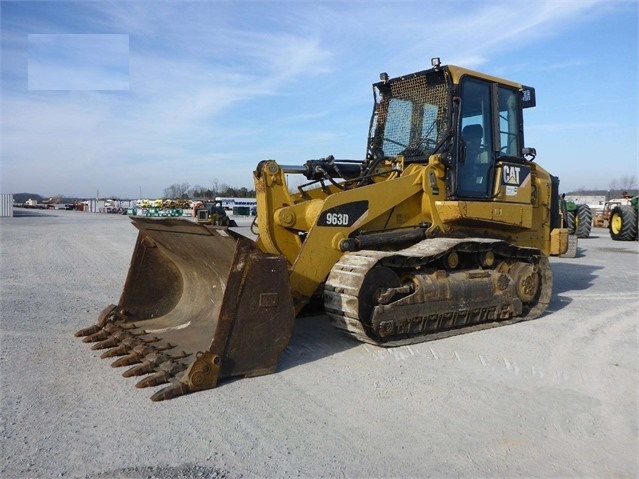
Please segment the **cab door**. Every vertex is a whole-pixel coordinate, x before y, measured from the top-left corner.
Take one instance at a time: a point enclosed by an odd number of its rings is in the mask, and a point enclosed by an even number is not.
[[[516,89],[502,85],[495,85],[494,92],[496,98],[497,116],[495,120],[496,130],[496,158],[495,166],[496,180],[493,193],[493,197],[498,201],[513,203],[531,203],[532,179],[531,167],[527,165],[522,157],[523,139],[522,109],[520,101],[522,92]]]
[[[456,173],[456,196],[464,198],[488,198],[492,195],[493,173],[495,160],[493,138],[493,129],[494,119],[491,97],[491,83],[480,79],[469,77],[464,77],[461,82],[461,105],[458,140],[458,153]]]
[[[456,187],[455,196],[461,199],[489,199],[508,202],[530,203],[531,169],[522,157],[523,135],[521,92],[516,88],[468,76],[461,79],[460,87],[461,105],[457,141]]]

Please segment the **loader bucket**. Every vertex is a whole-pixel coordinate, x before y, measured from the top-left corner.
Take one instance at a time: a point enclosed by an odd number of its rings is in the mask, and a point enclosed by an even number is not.
[[[170,399],[187,393],[216,387],[218,379],[235,376],[251,377],[275,372],[279,356],[290,340],[295,315],[288,276],[287,264],[284,257],[262,253],[253,242],[226,228],[200,225],[184,219],[135,218],[133,222],[139,232],[126,282],[118,305],[109,305],[101,314],[96,325],[77,332],[87,342],[95,342],[93,349],[108,349],[101,358],[118,358],[111,366],[132,366],[122,375],[126,377],[149,374],[135,386],[143,387],[169,384],[151,397],[155,401]]]

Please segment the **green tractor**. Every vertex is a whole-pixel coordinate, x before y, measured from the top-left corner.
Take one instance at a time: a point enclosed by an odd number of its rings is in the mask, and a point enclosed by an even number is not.
[[[566,201],[566,226],[570,233],[570,234],[574,234],[579,238],[589,238],[593,220],[593,215],[590,207],[586,204],[578,204],[572,201]]]
[[[630,204],[624,205],[618,205],[613,208],[610,214],[609,227],[610,235],[613,240],[624,241],[632,241],[638,239],[638,206],[639,196],[635,196],[630,199]]]

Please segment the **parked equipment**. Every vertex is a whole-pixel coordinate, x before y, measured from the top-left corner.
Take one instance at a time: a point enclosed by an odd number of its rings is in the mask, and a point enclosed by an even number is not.
[[[638,209],[639,195],[630,199],[630,204],[624,205],[617,205],[613,207],[610,213],[609,227],[610,235],[613,240],[630,241],[638,239]]]
[[[205,224],[220,226],[235,227],[237,226],[235,221],[229,218],[224,208],[217,202],[215,203],[204,203],[195,208],[196,223]]]
[[[76,333],[96,349],[109,348],[101,357],[120,357],[112,366],[132,366],[124,376],[151,374],[137,384],[141,387],[169,383],[151,397],[156,401],[216,386],[219,379],[234,376],[256,376],[276,371],[278,359],[291,337],[295,316],[315,298],[322,298],[326,313],[337,328],[358,340],[381,346],[403,345],[535,318],[544,312],[551,298],[552,275],[547,256],[567,252],[569,231],[561,226],[558,180],[534,162],[535,149],[524,147],[523,109],[535,106],[535,89],[455,66],[442,66],[436,58],[431,69],[391,79],[384,72],[373,86],[374,104],[365,160],[337,160],[331,156],[291,166],[268,160],[260,162],[253,174],[257,199],[257,241],[250,240],[229,229],[177,219],[134,218],[139,235],[120,302],[104,309],[96,325]],[[308,182],[291,194],[285,178],[294,174],[305,176]]]
[[[575,234],[579,238],[589,238],[593,222],[593,215],[590,207],[586,204],[578,204],[572,201],[567,201],[566,204],[567,213],[566,224],[571,234]]]

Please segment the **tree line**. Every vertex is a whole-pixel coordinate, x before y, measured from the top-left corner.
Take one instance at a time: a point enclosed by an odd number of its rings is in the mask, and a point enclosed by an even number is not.
[[[630,196],[634,196],[638,195],[639,183],[636,175],[626,175],[612,180],[611,180],[608,186],[608,189],[587,189],[583,187],[568,193],[568,195],[583,196],[606,196],[606,199],[620,198],[624,197],[624,192]]]
[[[164,198],[181,199],[213,199],[217,197],[255,198],[255,190],[244,187],[236,188],[220,182],[214,178],[210,187],[204,187],[200,185],[194,185],[192,186],[188,183],[175,183],[163,189]]]

